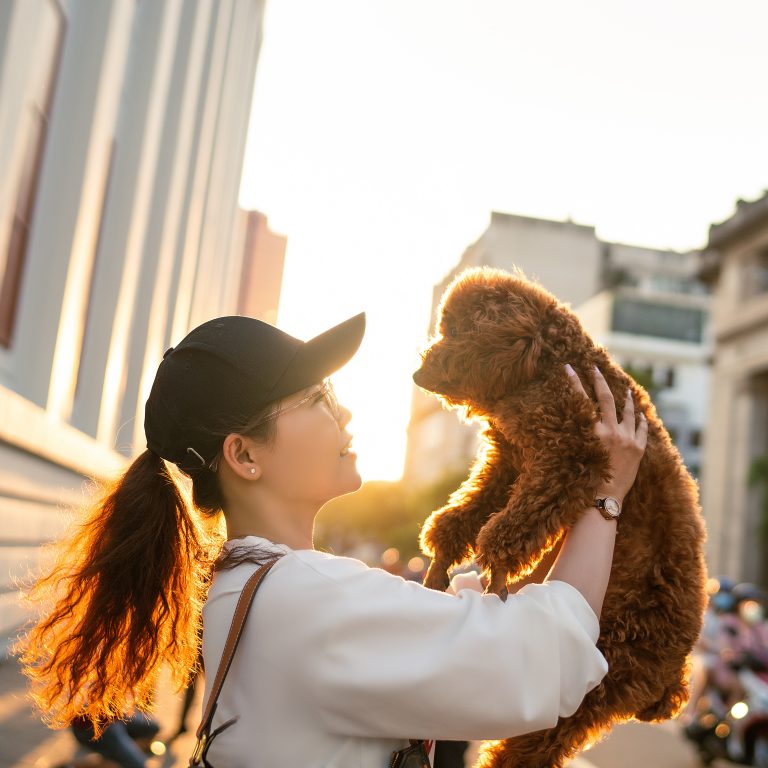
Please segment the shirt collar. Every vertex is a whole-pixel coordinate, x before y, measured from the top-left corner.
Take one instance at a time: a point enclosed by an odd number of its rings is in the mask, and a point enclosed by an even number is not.
[[[224,548],[231,548],[237,546],[251,546],[263,548],[266,547],[272,549],[276,549],[287,554],[295,550],[285,544],[275,542],[264,537],[253,535],[245,536],[226,540],[223,545]]]

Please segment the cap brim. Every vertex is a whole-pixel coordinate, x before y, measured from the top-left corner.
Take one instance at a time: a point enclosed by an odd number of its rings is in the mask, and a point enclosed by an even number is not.
[[[363,312],[348,319],[306,342],[300,347],[273,390],[271,397],[275,399],[294,393],[311,385],[317,383],[342,367],[350,360],[360,346],[364,334],[366,322],[365,313]]]

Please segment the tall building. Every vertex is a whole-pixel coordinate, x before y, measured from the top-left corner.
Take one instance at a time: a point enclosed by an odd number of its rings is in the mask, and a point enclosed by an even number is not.
[[[253,83],[262,34],[264,0],[111,0],[97,3],[90,0],[7,0],[0,5],[0,509],[4,522],[0,540],[0,646],[24,617],[10,580],[38,558],[39,545],[55,536],[62,524],[61,506],[79,502],[87,477],[108,478],[121,470],[129,458],[144,449],[143,406],[164,350],[182,338],[189,329],[213,316],[237,313],[245,250],[238,228],[238,197]]]
[[[756,201],[739,200],[734,215],[710,227],[708,244],[702,255],[702,277],[714,287],[712,319],[714,347],[709,423],[709,433],[714,436],[705,445],[707,467],[702,490],[708,528],[708,562],[713,573],[768,584],[768,550],[767,531],[768,477],[763,476],[762,484],[751,486],[748,481],[750,470],[758,457],[768,457],[768,195],[767,191]]]
[[[429,336],[433,336],[437,309],[442,294],[454,277],[466,268],[485,265],[508,270],[517,266],[574,309],[588,330],[620,364],[651,375],[658,389],[656,404],[694,475],[700,473],[702,464],[701,449],[706,412],[709,356],[707,286],[698,279],[698,255],[694,252],[663,251],[598,240],[594,228],[569,221],[554,221],[493,212],[487,230],[465,251],[455,268],[434,288]],[[457,413],[442,408],[438,400],[414,386],[403,480],[415,486],[427,484],[448,473],[468,469],[478,447],[478,428],[457,418]]]
[[[238,313],[259,318],[273,325],[277,324],[278,306],[282,281],[287,240],[285,236],[274,232],[270,229],[267,217],[259,211],[241,211],[241,224],[243,231],[244,267],[240,282],[240,287],[237,306]]]

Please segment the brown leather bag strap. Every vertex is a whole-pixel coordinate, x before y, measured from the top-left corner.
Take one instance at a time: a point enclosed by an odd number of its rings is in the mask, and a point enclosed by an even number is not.
[[[233,618],[219,665],[202,719],[196,735],[199,740],[208,732],[218,698],[225,679],[231,665],[236,648],[244,627],[247,616],[257,589],[263,578],[272,566],[283,555],[279,555],[267,562],[251,575],[245,584],[237,603]]]

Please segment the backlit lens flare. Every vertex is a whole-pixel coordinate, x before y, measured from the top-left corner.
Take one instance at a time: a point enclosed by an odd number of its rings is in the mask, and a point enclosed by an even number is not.
[[[715,735],[719,738],[723,739],[727,738],[730,733],[730,727],[725,723],[720,723],[715,730]]]
[[[730,711],[731,715],[736,719],[742,719],[748,714],[749,708],[746,702],[740,701],[733,705]]]
[[[153,755],[161,756],[165,754],[167,750],[166,746],[164,742],[157,740],[151,741],[151,743],[149,748]]]

